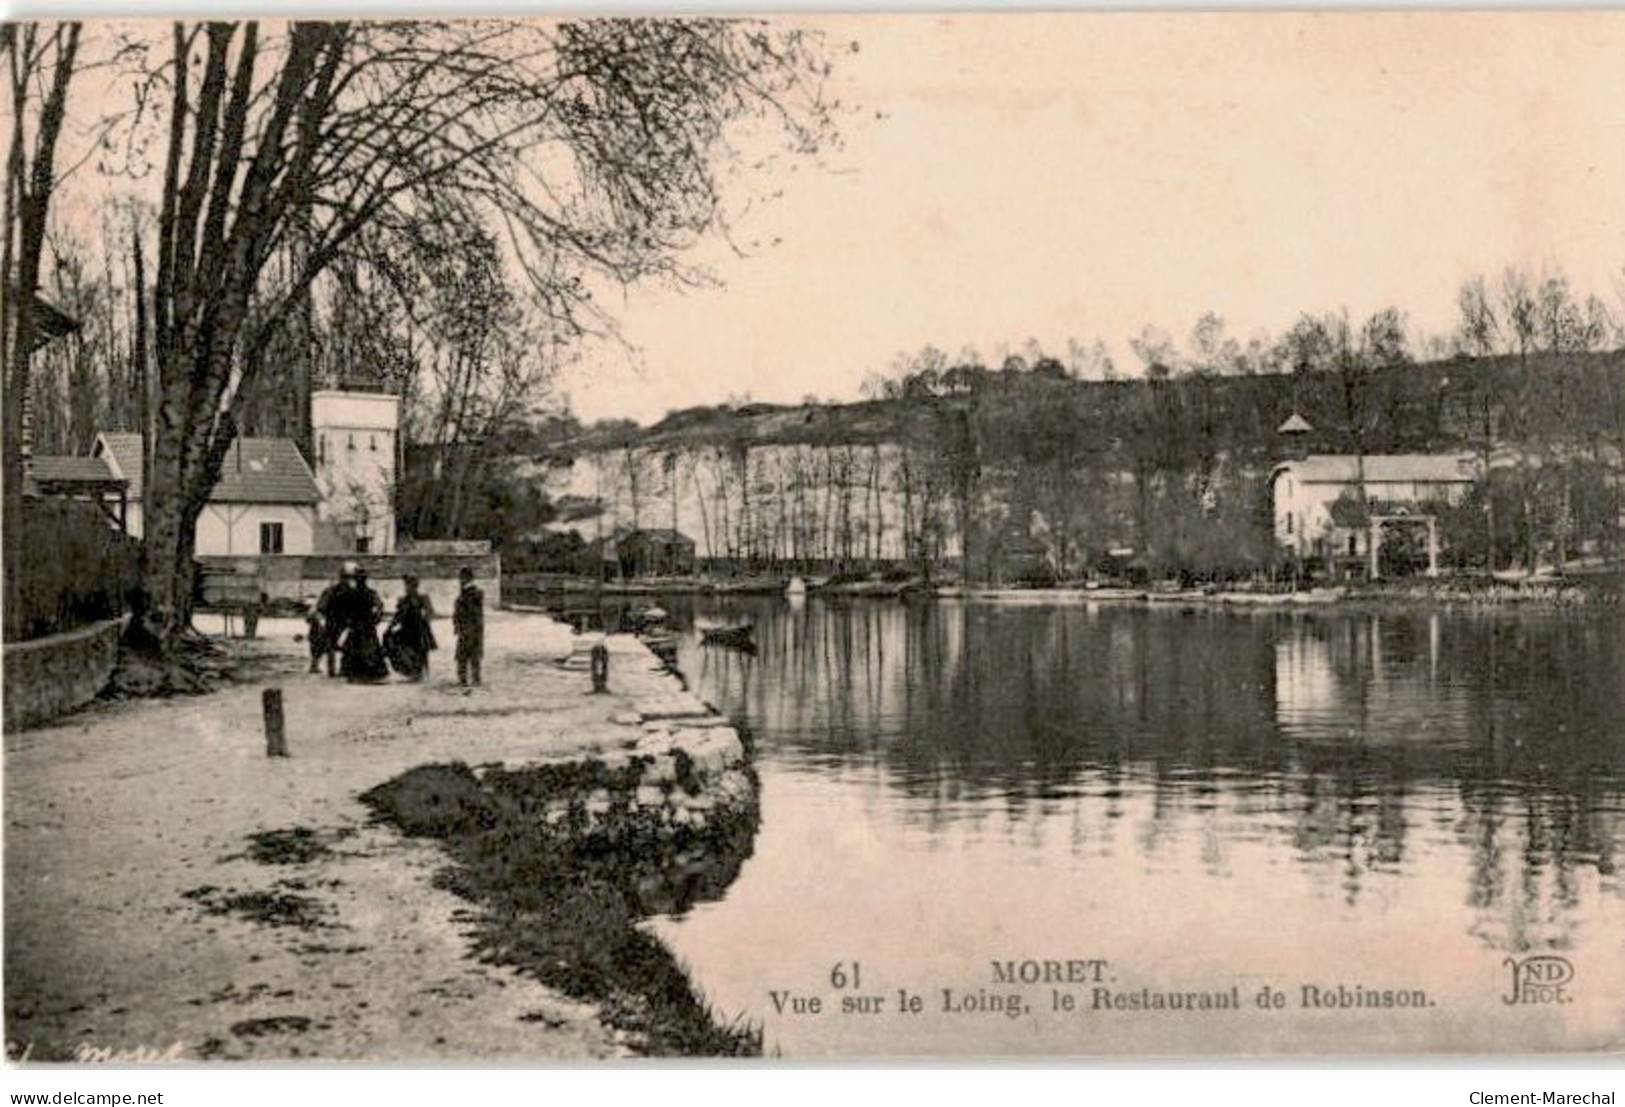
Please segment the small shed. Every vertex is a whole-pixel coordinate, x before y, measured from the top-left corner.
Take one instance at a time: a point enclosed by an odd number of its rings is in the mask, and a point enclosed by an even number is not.
[[[29,472],[24,481],[24,495],[57,497],[85,501],[94,504],[120,531],[127,531],[128,498],[128,481],[114,474],[102,458],[96,457],[42,455],[33,458]]]
[[[684,575],[693,573],[696,563],[696,548],[693,540],[675,529],[667,528],[636,529],[618,537],[615,543],[615,553],[623,576]]]

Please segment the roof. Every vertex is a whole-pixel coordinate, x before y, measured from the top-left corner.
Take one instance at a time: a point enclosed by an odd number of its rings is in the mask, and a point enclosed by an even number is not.
[[[238,438],[228,451],[221,467],[221,476],[210,496],[210,502],[316,504],[322,497],[313,475],[294,442],[287,438]]]
[[[142,435],[135,432],[100,432],[96,447],[98,456],[108,456],[114,471],[128,481],[130,499],[141,499],[143,488]]]
[[[238,438],[228,451],[221,467],[220,479],[209,497],[210,502],[252,503],[318,504],[322,497],[313,475],[294,442],[287,438]],[[138,433],[103,432],[99,437],[117,472],[130,482],[130,499],[141,499],[142,441]]]
[[[1350,494],[1346,494],[1329,504],[1329,514],[1334,525],[1346,528],[1363,528],[1369,524],[1369,516],[1414,516],[1420,519],[1428,516],[1429,512],[1423,509],[1425,505],[1375,499],[1367,499],[1367,510],[1363,510],[1357,498]]]
[[[1476,478],[1476,460],[1471,453],[1434,454],[1368,455],[1364,457],[1364,478],[1367,483],[1412,482],[1435,483],[1472,483]],[[1354,484],[1358,479],[1360,460],[1356,455],[1312,455],[1301,460],[1283,463],[1276,468],[1276,473],[1289,472],[1302,483]]]
[[[34,332],[30,353],[40,348],[50,341],[81,329],[81,322],[36,294],[32,298]],[[14,293],[15,286],[10,286],[7,291]]]
[[[1314,429],[1301,414],[1294,412],[1277,428],[1277,433],[1284,434],[1298,434],[1310,432]]]
[[[126,483],[122,478],[116,475],[101,457],[39,455],[32,458],[30,465],[31,474],[35,481],[43,483],[101,485]]]

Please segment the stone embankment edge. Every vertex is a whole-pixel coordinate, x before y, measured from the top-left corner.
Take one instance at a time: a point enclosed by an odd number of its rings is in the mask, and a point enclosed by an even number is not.
[[[760,1055],[760,1029],[714,1011],[661,942],[634,925],[640,917],[686,911],[694,901],[722,894],[749,855],[760,818],[760,792],[749,734],[692,694],[643,642],[635,650],[662,671],[657,683],[605,720],[625,733],[560,755],[479,763],[422,763],[362,795],[363,802],[407,835],[440,838],[454,863],[444,885],[482,906],[484,921],[475,931],[476,957],[516,967],[573,998],[596,1004],[601,1022],[638,1053],[673,1056]],[[538,900],[532,888],[556,889]]]
[[[4,729],[8,732],[35,726],[71,712],[91,702],[107,684],[117,661],[119,640],[124,619],[111,619],[43,638],[5,644],[3,654]]]

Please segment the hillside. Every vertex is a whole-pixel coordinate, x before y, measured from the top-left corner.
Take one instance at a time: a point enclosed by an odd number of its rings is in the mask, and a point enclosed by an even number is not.
[[[1135,431],[1205,437],[1225,452],[1244,456],[1272,454],[1281,448],[1275,430],[1295,410],[1314,426],[1312,448],[1335,452],[1353,448],[1351,425],[1362,424],[1367,451],[1444,451],[1481,439],[1487,411],[1496,438],[1516,439],[1535,433],[1535,417],[1545,415],[1564,433],[1616,437],[1625,431],[1625,350],[1602,353],[1530,355],[1525,366],[1513,355],[1410,364],[1375,371],[1358,382],[1358,395],[1351,398],[1340,374],[1322,372],[1214,377],[1182,376],[1155,382],[1140,378],[1112,381],[1061,380],[983,370],[955,381],[955,387],[920,391],[899,398],[835,404],[713,406],[682,409],[645,428],[589,429],[554,448],[564,456],[630,448],[655,452],[712,447],[752,448],[773,445],[867,445],[929,430],[947,415],[971,419],[982,432],[1019,429],[1024,417],[1061,410],[1117,446]]]

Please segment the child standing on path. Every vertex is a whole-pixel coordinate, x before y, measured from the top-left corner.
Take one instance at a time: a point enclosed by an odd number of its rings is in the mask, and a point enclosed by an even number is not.
[[[473,568],[465,566],[458,572],[461,588],[453,611],[453,625],[457,640],[455,654],[459,685],[467,687],[470,683],[477,687],[481,682],[481,664],[483,657],[483,635],[484,625],[483,592],[474,582]]]

